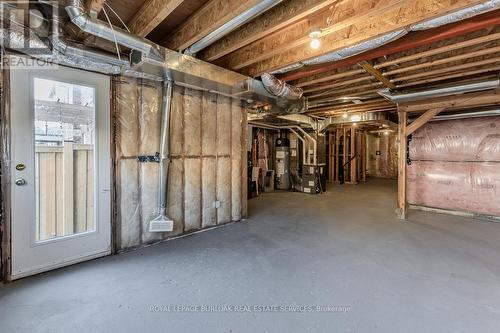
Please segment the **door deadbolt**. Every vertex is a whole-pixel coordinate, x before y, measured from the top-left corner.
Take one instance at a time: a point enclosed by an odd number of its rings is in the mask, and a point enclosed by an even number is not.
[[[27,184],[26,180],[21,178],[17,179],[16,178],[15,184],[18,186],[22,186]]]
[[[25,170],[26,167],[25,164],[20,163],[18,164],[17,164],[15,168],[16,168],[16,170],[20,171]]]

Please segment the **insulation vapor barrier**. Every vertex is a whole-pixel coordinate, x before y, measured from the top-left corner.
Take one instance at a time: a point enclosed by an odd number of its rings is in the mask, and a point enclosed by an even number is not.
[[[116,171],[116,212],[118,227],[117,242],[120,250],[157,242],[172,237],[244,218],[246,214],[246,176],[246,155],[244,143],[246,136],[246,112],[236,100],[210,93],[174,86],[173,90],[171,114],[171,159],[167,200],[167,216],[174,220],[174,231],[167,233],[149,233],[149,222],[157,216],[158,184],[158,162],[139,162],[138,156],[153,156],[160,150],[160,135],[162,96],[162,83],[130,78],[121,78],[114,83],[116,99],[115,108]]]
[[[398,161],[397,150],[398,148],[396,140],[397,136],[394,134],[387,135],[373,134],[367,134],[367,171],[369,176],[382,178],[397,179],[398,173]]]
[[[410,204],[453,210],[500,216],[500,117],[485,117],[468,119],[433,122],[429,123],[414,133],[409,146],[411,163],[408,167],[407,173],[408,200]]]

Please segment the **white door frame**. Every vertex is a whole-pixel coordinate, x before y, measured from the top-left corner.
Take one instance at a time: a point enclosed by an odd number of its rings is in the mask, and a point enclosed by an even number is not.
[[[110,80],[108,76],[60,66],[58,69],[10,70],[11,108],[11,163],[10,167],[11,175],[11,279],[16,279],[102,256],[111,254],[111,192],[110,123]],[[96,231],[77,234],[39,242],[35,242],[35,203],[34,120],[34,112],[33,81],[35,77],[89,86],[95,88],[95,115],[94,190],[94,217]],[[28,185],[20,186],[15,184],[15,180],[20,178],[26,179]],[[26,164],[26,170],[18,171],[15,166],[19,163]]]

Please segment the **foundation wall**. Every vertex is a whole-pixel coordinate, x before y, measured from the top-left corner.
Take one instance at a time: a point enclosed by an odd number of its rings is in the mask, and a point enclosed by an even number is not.
[[[116,173],[115,214],[117,225],[116,245],[119,250],[137,247],[228,222],[240,220],[246,216],[246,127],[246,112],[237,101],[220,95],[174,86],[171,115],[171,159],[167,200],[167,215],[174,220],[174,231],[167,233],[152,233],[148,231],[149,221],[157,216],[158,180],[158,163],[152,162],[142,163],[137,160],[139,155],[154,155],[159,150],[162,98],[162,88],[160,83],[121,78],[114,85],[116,99],[115,108]]]
[[[407,195],[409,204],[452,210],[500,216],[500,117],[485,117],[434,122],[430,122],[414,133],[409,146],[411,164],[407,169]]]

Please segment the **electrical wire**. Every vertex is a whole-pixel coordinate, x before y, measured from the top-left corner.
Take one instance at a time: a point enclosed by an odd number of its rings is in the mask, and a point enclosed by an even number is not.
[[[118,57],[118,58],[121,62],[120,50],[117,41],[115,32],[108,15],[105,9],[106,8],[102,8],[102,9],[110,27],[113,33],[113,36],[117,53]]]
[[[107,2],[104,3],[118,19],[124,27],[130,34],[131,32],[127,26],[121,18],[113,9]]]

